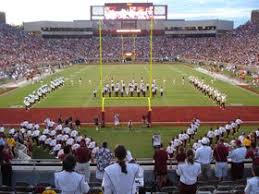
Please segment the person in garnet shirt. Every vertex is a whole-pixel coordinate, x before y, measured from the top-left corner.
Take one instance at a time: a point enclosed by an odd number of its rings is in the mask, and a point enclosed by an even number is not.
[[[227,178],[228,170],[228,165],[227,161],[228,153],[229,153],[228,149],[224,144],[224,140],[222,137],[218,142],[218,143],[214,149],[214,150],[213,154],[216,162],[215,169],[215,175],[221,182],[226,176]]]
[[[13,158],[12,153],[10,149],[7,145],[5,146],[1,145],[0,148],[0,160],[2,176],[2,181],[3,185],[11,186],[12,184],[12,166],[11,161]]]
[[[85,175],[85,179],[88,183],[90,179],[90,165],[91,155],[91,151],[87,148],[86,143],[84,139],[82,139],[80,143],[80,147],[75,151],[76,161],[77,161],[75,169],[75,171],[81,174]]]
[[[176,155],[176,159],[178,164],[183,163],[185,162],[186,156],[185,150],[183,146],[182,145],[179,149],[179,150]]]
[[[155,178],[155,179],[157,183],[160,188],[166,184],[167,178],[167,165],[168,155],[166,151],[163,147],[163,145],[162,143],[159,149],[158,147],[155,151],[153,159],[155,160],[154,170]]]

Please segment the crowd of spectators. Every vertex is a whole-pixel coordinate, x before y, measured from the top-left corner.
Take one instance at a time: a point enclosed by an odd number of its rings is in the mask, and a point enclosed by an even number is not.
[[[0,24],[0,78],[7,77],[17,79],[27,73],[45,65],[46,66],[56,64],[68,64],[77,61],[99,61],[99,37],[93,37],[82,39],[65,38],[61,39],[46,39],[25,33],[22,29],[14,27],[4,24]],[[259,27],[250,23],[248,23],[226,34],[215,37],[185,38],[172,38],[168,36],[157,36],[153,37],[153,55],[154,59],[170,59],[179,57],[185,59],[198,60],[213,61],[238,65],[259,65],[258,55],[259,41]],[[122,56],[122,40],[123,42],[123,52],[131,52],[134,50],[133,37],[126,37],[122,39],[119,37],[103,36],[103,61],[116,61],[121,62]],[[135,46],[136,60],[149,60],[149,36],[145,37],[137,37]]]

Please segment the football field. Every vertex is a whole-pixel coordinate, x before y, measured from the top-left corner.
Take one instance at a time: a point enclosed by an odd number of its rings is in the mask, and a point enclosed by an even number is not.
[[[220,91],[227,95],[227,106],[259,106],[259,95],[239,87],[213,78],[213,77],[197,71],[190,66],[183,64],[175,63],[173,64],[153,64],[153,79],[155,79],[159,89],[162,85],[164,89],[164,96],[160,98],[160,94],[152,98],[152,106],[216,106],[216,104],[210,99],[192,86],[188,81],[188,76],[196,76]],[[20,108],[24,106],[23,101],[24,97],[31,93],[42,85],[51,83],[49,82],[63,75],[65,80],[65,85],[51,93],[45,98],[33,105],[33,107],[41,108],[60,107],[98,107],[101,105],[99,91],[96,98],[93,97],[93,90],[95,89],[99,90],[99,65],[94,65],[83,64],[79,65],[74,65],[49,76],[37,83],[30,83],[25,86],[0,95],[0,108]],[[145,83],[149,82],[149,64],[105,64],[103,67],[103,83],[110,83],[111,78],[115,82],[123,80],[128,84],[132,79],[139,83],[142,77]],[[147,99],[124,100],[123,98],[119,100],[107,100],[104,106],[147,106]],[[185,79],[185,84],[182,83],[183,76]]]

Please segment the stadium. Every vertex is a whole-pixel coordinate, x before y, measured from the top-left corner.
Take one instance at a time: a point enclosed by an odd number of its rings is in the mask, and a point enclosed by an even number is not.
[[[259,188],[253,181],[258,178],[259,152],[259,11],[253,9],[249,22],[234,28],[234,21],[219,19],[203,19],[191,20],[170,18],[169,5],[148,2],[136,3],[107,3],[100,5],[90,5],[90,20],[57,21],[25,21],[20,27],[6,24],[6,14],[0,11],[0,162],[1,166],[0,193],[93,193],[131,194],[136,193],[197,193],[204,194],[257,193]],[[75,181],[81,177],[87,182],[77,188]],[[116,166],[121,167],[121,172],[116,171]],[[61,173],[70,172],[69,176]]]

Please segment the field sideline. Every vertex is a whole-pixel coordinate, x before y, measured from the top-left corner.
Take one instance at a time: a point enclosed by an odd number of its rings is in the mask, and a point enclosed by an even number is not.
[[[195,89],[187,80],[188,76],[193,75],[205,80],[206,83],[210,84],[221,91],[227,94],[227,106],[259,106],[259,95],[238,87],[216,79],[212,84],[212,77],[199,72],[187,65],[176,63],[178,64],[153,64],[153,77],[157,82],[159,87],[163,85],[165,92],[164,97],[157,96],[152,99],[152,106],[216,106],[214,102]],[[92,93],[95,88],[98,89],[99,77],[99,65],[75,65],[50,76],[40,82],[42,83],[30,84],[24,87],[15,89],[4,94],[0,95],[0,108],[19,108],[23,107],[23,98],[44,83],[49,83],[51,79],[54,79],[60,76],[65,76],[65,86],[53,92],[46,98],[37,103],[33,107],[37,108],[64,107],[100,107],[100,98],[94,98]],[[132,65],[128,64],[120,65],[103,65],[104,82],[109,82],[112,77],[114,81],[123,80],[127,82],[133,79],[139,81],[142,76],[147,83],[148,81],[148,64],[136,64]],[[105,106],[147,106],[147,100],[125,100],[107,100]],[[185,84],[182,86],[182,77],[185,76]],[[82,79],[82,84],[78,83],[80,78]]]

